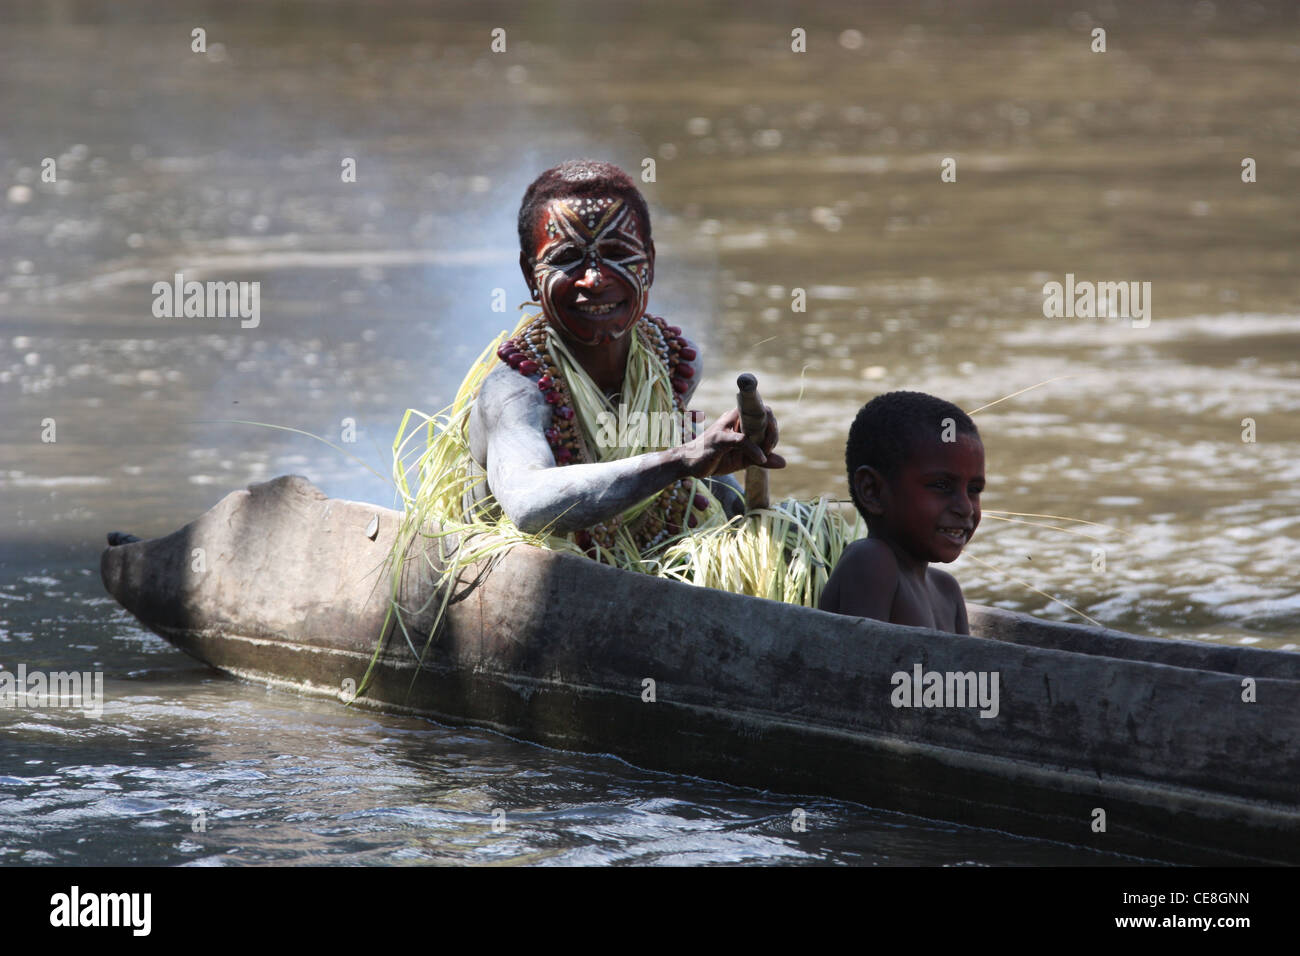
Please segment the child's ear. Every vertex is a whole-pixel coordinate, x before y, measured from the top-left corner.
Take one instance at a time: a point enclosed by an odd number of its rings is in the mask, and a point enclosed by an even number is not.
[[[853,486],[859,502],[866,512],[873,515],[881,515],[885,512],[884,497],[887,487],[883,476],[880,472],[869,466],[860,466],[853,474]]]

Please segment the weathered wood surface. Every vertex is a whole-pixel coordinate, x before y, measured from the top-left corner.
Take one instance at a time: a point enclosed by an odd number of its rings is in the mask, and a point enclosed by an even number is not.
[[[612,753],[640,766],[795,794],[816,794],[1112,851],[1186,862],[1300,862],[1300,654],[1136,637],[971,606],[971,627],[994,641],[856,619],[620,572],[577,557],[518,546],[462,576],[445,620],[420,663],[399,632],[387,634],[373,683],[355,705],[423,715],[575,751]],[[108,591],[147,626],[197,659],[237,676],[307,693],[344,698],[361,681],[384,623],[389,584],[384,566],[400,517],[389,509],[328,498],[303,478],[285,477],[231,495],[172,536],[108,547],[100,568]],[[896,708],[892,675],[918,665],[927,671],[998,674],[998,716],[982,718],[978,707]],[[427,565],[410,560],[400,599],[409,609],[425,605],[408,623],[419,652],[437,606]],[[1257,703],[1242,702],[1242,682],[1255,680]],[[1093,831],[1096,808],[1105,811],[1106,832]],[[195,548],[203,548],[205,571],[193,571]],[[646,679],[654,681],[654,703],[643,700]]]

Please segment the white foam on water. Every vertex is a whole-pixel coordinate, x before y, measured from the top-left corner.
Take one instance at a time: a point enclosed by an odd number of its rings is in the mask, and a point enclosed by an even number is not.
[[[18,477],[10,477],[6,479],[0,479],[0,487],[7,485],[18,487],[53,487],[76,486],[92,486],[105,485],[110,483],[108,478],[100,476],[84,476],[68,475],[53,477],[44,477],[23,475]]]
[[[311,251],[257,248],[250,242],[246,251],[234,253],[196,254],[191,258],[160,261],[147,266],[134,265],[115,268],[83,280],[67,283],[45,290],[43,294],[49,302],[64,299],[81,300],[112,289],[135,285],[151,286],[158,281],[172,283],[175,273],[182,273],[187,281],[205,281],[209,279],[228,279],[232,273],[265,272],[296,269],[344,269],[373,267],[430,265],[437,266],[476,265],[508,263],[518,256],[518,252],[507,247],[485,247],[461,250],[404,249]]]
[[[1300,333],[1300,315],[1260,313],[1228,313],[1224,314],[1161,318],[1157,314],[1146,328],[1134,328],[1128,319],[1051,318],[1043,317],[1016,330],[1003,332],[1000,338],[1004,343],[1019,346],[1057,347],[1074,344],[1095,346],[1111,337],[1115,343],[1131,347],[1145,343],[1193,341],[1197,339],[1239,339],[1274,336]]]

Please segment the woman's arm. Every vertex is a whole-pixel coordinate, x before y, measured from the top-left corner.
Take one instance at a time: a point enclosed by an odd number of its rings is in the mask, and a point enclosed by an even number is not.
[[[784,460],[777,455],[767,455],[738,431],[738,412],[729,412],[693,441],[679,447],[615,461],[557,467],[543,431],[550,426],[552,410],[532,380],[502,365],[486,376],[470,420],[470,442],[476,458],[485,457],[489,488],[505,513],[522,530],[535,534],[544,530],[565,534],[607,520],[679,479],[690,476],[699,478],[735,471],[751,463],[783,468]],[[776,436],[773,421],[768,438]]]

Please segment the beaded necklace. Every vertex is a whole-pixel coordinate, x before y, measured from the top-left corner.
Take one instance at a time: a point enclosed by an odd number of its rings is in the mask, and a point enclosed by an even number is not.
[[[558,466],[601,461],[618,456],[612,452],[604,457],[592,452],[590,425],[577,414],[570,380],[584,375],[544,316],[538,315],[513,337],[498,347],[497,358],[528,378],[536,376],[537,386],[552,407],[552,424],[544,431]],[[640,555],[680,533],[684,524],[694,529],[700,520],[695,512],[706,512],[711,500],[693,478],[675,481],[660,493],[607,520],[573,534],[573,540],[594,558],[620,544]],[[634,360],[654,358],[658,362],[646,361],[646,372],[652,377],[661,375],[670,383],[672,411],[683,420],[686,413],[685,396],[695,369],[688,363],[697,356],[676,327],[668,325],[664,319],[644,314],[635,327],[636,343],[645,353],[644,358],[630,354],[625,383],[632,377]],[[608,405],[595,387],[587,389]]]

